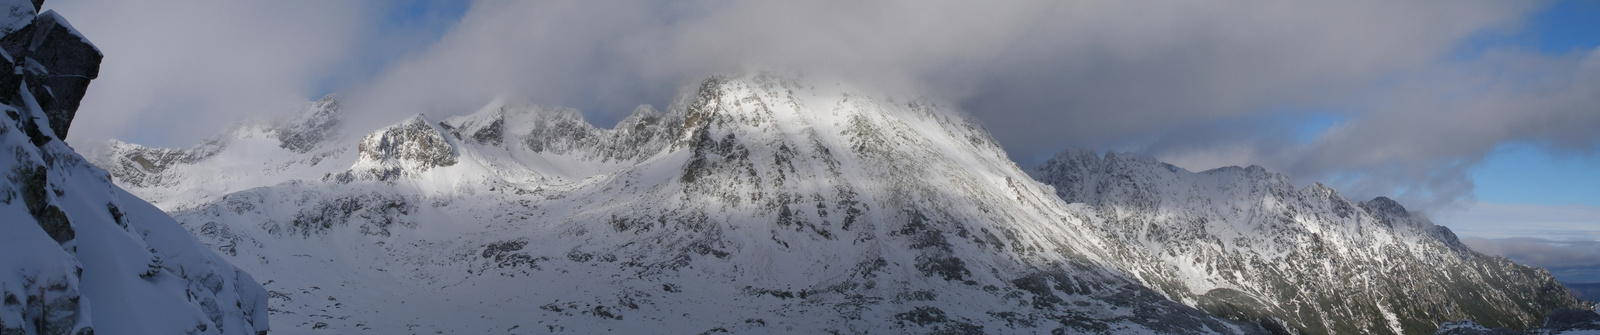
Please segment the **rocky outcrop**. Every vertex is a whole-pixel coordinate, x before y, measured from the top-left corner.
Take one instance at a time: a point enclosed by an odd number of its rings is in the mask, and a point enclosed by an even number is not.
[[[0,56],[11,68],[0,73],[0,180],[0,334],[92,334],[96,332],[146,334],[260,334],[268,330],[265,290],[250,276],[207,249],[164,212],[114,186],[108,173],[90,164],[63,141],[88,82],[96,76],[101,54],[60,16],[50,11],[34,16],[40,2],[0,1]],[[151,169],[159,169],[163,159],[144,162]]]
[[[0,10],[6,10],[13,21],[0,25],[0,31],[10,30],[0,40],[0,48],[4,52],[0,60],[0,68],[15,68],[17,71],[0,71],[0,103],[19,104],[22,97],[15,96],[16,88],[25,85],[29,87],[30,97],[47,117],[49,127],[57,138],[66,138],[72,120],[91,80],[97,78],[103,54],[61,16],[53,11],[47,11],[31,17],[31,21],[24,23],[20,20],[30,19],[27,8],[33,4],[12,0],[7,5],[0,5]]]
[[[400,123],[381,129],[362,138],[357,146],[359,159],[352,171],[359,173],[361,177],[387,181],[403,176],[425,172],[434,168],[450,166],[457,163],[454,147],[447,141],[442,132],[421,115],[416,115]]]
[[[519,136],[528,149],[538,153],[573,154],[592,157],[601,161],[626,162],[636,161],[661,151],[668,141],[664,135],[675,131],[676,125],[664,114],[647,105],[641,105],[628,117],[622,120],[611,129],[599,129],[586,122],[577,110],[565,108],[551,108],[532,124],[532,128]]]
[[[563,155],[591,161],[618,163],[635,162],[662,151],[681,126],[681,116],[664,114],[647,105],[638,106],[629,116],[620,121],[611,129],[600,129],[587,122],[578,110],[558,107],[494,104],[474,114],[447,119],[439,124],[458,140],[508,149],[527,150],[537,154]]]

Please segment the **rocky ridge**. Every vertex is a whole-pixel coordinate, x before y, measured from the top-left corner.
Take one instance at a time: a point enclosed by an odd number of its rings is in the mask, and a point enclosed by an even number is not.
[[[1518,265],[1505,258],[1479,254],[1464,246],[1447,227],[1438,226],[1385,197],[1354,203],[1319,182],[1297,190],[1286,176],[1255,167],[1232,167],[1194,173],[1146,158],[1108,153],[1102,156],[1091,151],[1069,150],[1031,171],[1041,182],[1054,186],[1056,195],[1068,202],[1086,204],[1095,232],[1148,258],[1129,258],[1122,267],[1165,296],[1220,316],[1259,321],[1270,329],[1309,334],[1366,333],[1430,333],[1446,322],[1469,319],[1493,327],[1535,329],[1552,309],[1585,307],[1545,270]]]
[[[261,177],[291,174],[309,174],[322,175],[329,172],[326,162],[341,161],[343,165],[356,158],[354,146],[328,145],[346,139],[341,133],[343,117],[337,96],[330,95],[309,103],[286,119],[241,124],[190,148],[183,149],[157,148],[111,140],[105,146],[88,149],[92,162],[112,173],[119,185],[142,190],[183,189],[187,191],[170,193],[140,193],[147,199],[163,207],[175,203],[199,203],[233,190],[266,185],[256,183]],[[205,180],[210,189],[196,190],[184,183]],[[221,162],[235,162],[231,164],[217,164]]]

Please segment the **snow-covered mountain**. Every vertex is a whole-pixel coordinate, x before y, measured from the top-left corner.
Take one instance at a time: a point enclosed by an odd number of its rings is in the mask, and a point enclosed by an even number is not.
[[[17,71],[0,71],[0,175],[0,271],[0,334],[262,334],[268,330],[267,292],[248,274],[236,268],[199,241],[165,213],[114,185],[110,174],[94,166],[63,142],[87,85],[97,75],[101,53],[59,15],[49,10],[35,15],[39,1],[0,1],[0,61]]]
[[[1262,292],[1244,281],[1226,280],[1245,273],[1214,274],[1187,262],[1230,262],[1234,254],[1151,244],[1118,228],[1136,214],[1108,205],[1069,204],[1050,186],[1036,181],[1008,159],[982,126],[951,108],[920,99],[903,100],[874,96],[840,83],[819,84],[765,73],[715,76],[683,93],[664,113],[644,105],[609,130],[590,126],[576,110],[497,101],[472,114],[439,119],[420,114],[367,134],[336,133],[340,112],[332,96],[312,104],[295,118],[238,127],[192,149],[160,149],[115,142],[96,158],[121,184],[170,213],[208,244],[266,282],[276,329],[310,332],[560,331],[675,332],[1141,333],[1258,333],[1286,329],[1316,330],[1307,319],[1238,301]],[[1488,281],[1513,275],[1497,274],[1450,281],[1469,292],[1552,297],[1487,315],[1537,318],[1564,303],[1561,293]],[[1383,315],[1327,313],[1317,315],[1362,319],[1328,321],[1378,334],[1393,331]],[[1317,221],[1321,230],[1359,230],[1337,224],[1424,224],[1400,214],[1342,221]],[[1404,249],[1412,255],[1362,254],[1377,257],[1450,258],[1471,252],[1447,242],[1447,248]],[[1483,272],[1525,272],[1530,284],[1549,275],[1505,262],[1482,261]],[[1350,310],[1386,309],[1409,318],[1412,307],[1352,298]],[[1174,236],[1206,235],[1236,243],[1244,232],[1214,232],[1173,226]],[[1406,333],[1430,332],[1451,313],[1426,322],[1395,318]],[[1391,229],[1392,245],[1408,248],[1423,236]],[[1441,294],[1440,302],[1469,306],[1484,298]],[[1299,254],[1311,269],[1336,260],[1321,254]],[[1266,306],[1299,312],[1299,306],[1274,300]],[[1264,247],[1260,255],[1283,256],[1292,252]],[[1326,239],[1318,248],[1341,248]],[[1233,314],[1217,306],[1242,306]],[[1206,294],[1218,288],[1243,292]]]
[[[1069,150],[1031,171],[1040,181],[1055,187],[1055,194],[1068,202],[1085,204],[1085,218],[1098,234],[1129,248],[1130,253],[1158,259],[1132,258],[1118,266],[1166,296],[1217,315],[1246,320],[1260,320],[1269,327],[1314,334],[1372,332],[1429,333],[1445,322],[1469,319],[1488,326],[1527,329],[1540,326],[1553,307],[1581,309],[1582,304],[1543,269],[1519,266],[1504,258],[1475,253],[1459,242],[1453,233],[1385,197],[1353,203],[1319,182],[1297,190],[1286,176],[1255,167],[1230,167],[1195,173],[1142,157]]]

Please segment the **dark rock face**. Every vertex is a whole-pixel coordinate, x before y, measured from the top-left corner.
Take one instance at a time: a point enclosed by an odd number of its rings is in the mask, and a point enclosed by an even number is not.
[[[70,125],[91,80],[97,78],[103,54],[61,16],[53,11],[48,11],[32,17],[31,22],[7,32],[0,40],[0,47],[5,53],[0,65],[14,69],[10,71],[0,70],[0,103],[11,104],[23,103],[18,88],[25,84],[32,98],[45,113],[49,127],[57,138],[65,139]],[[10,20],[25,18],[19,11],[26,12],[25,8],[4,8],[10,12]],[[10,29],[21,22],[12,22],[0,30]]]
[[[36,27],[25,65],[25,78],[36,100],[46,112],[52,128],[59,138],[67,138],[68,129],[91,80],[97,78],[103,54],[67,24],[65,20],[51,10],[39,15],[34,24]]]

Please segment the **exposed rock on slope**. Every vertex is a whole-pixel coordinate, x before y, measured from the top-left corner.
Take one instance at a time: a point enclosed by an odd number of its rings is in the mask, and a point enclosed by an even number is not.
[[[440,130],[419,115],[364,137],[357,145],[359,157],[356,170],[378,180],[391,180],[409,174],[421,173],[437,167],[444,167],[456,164],[454,148],[447,142]]]
[[[0,71],[0,88],[0,172],[6,177],[0,180],[0,334],[258,334],[268,330],[266,292],[250,277],[198,242],[166,214],[112,184],[110,175],[88,163],[63,141],[85,88],[97,71],[100,53],[58,15],[49,11],[33,17],[37,3],[0,0],[0,29],[5,65],[18,64],[19,72]]]
[[[1069,149],[1032,171],[1039,180],[1055,187],[1055,194],[1068,202],[1089,204],[1093,232],[1128,248],[1134,254],[1160,260],[1152,264],[1145,257],[1130,257],[1120,266],[1166,296],[1211,313],[1244,320],[1259,320],[1271,328],[1307,333],[1432,333],[1441,323],[1469,319],[1493,327],[1534,328],[1556,308],[1581,308],[1581,304],[1544,270],[1517,265],[1506,259],[1472,252],[1449,231],[1383,197],[1364,202],[1351,202],[1320,183],[1296,190],[1286,176],[1255,167],[1232,167],[1194,173],[1145,158]]]

